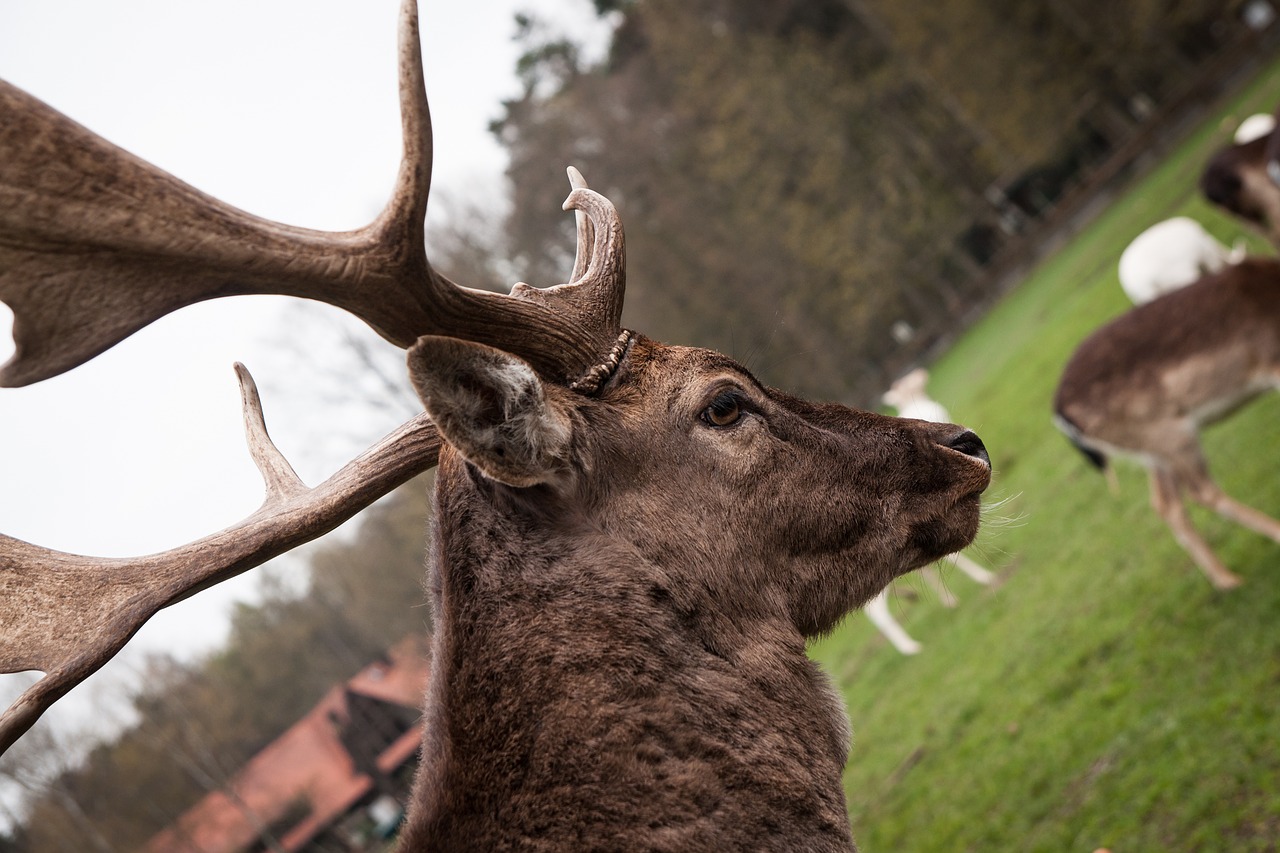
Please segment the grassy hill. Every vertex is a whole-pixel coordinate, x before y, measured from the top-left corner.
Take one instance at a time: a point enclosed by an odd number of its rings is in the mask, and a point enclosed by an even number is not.
[[[916,658],[901,657],[858,615],[812,649],[846,695],[855,738],[845,779],[855,836],[866,853],[933,851],[1174,851],[1275,851],[1280,849],[1280,545],[1196,507],[1191,517],[1227,566],[1246,579],[1243,588],[1217,594],[1149,507],[1145,471],[1120,459],[1117,495],[1050,424],[1050,399],[1070,352],[1092,329],[1129,307],[1117,281],[1116,262],[1124,246],[1148,224],[1179,213],[1195,217],[1227,244],[1243,233],[1240,225],[1209,208],[1194,189],[1201,167],[1246,114],[1271,111],[1280,98],[1280,65],[1254,82],[1057,254],[1050,258],[934,366],[930,392],[988,443],[996,471],[990,499],[999,500],[972,555],[1003,574],[998,589],[982,589],[953,569],[945,575],[962,605],[948,612],[918,580],[899,581],[893,610],[926,649]],[[1271,394],[1207,432],[1205,448],[1214,473],[1228,494],[1280,517],[1280,395]],[[1252,252],[1271,253],[1263,242],[1251,238]]]

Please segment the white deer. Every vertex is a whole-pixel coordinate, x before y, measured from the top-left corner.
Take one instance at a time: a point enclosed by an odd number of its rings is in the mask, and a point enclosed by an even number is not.
[[[950,416],[946,409],[926,394],[928,371],[923,368],[917,368],[900,378],[882,396],[882,402],[896,408],[899,417],[935,422],[949,422]],[[892,614],[888,601],[889,589],[885,588],[863,608],[869,619],[900,653],[907,655],[919,654],[923,646],[910,635]],[[993,573],[958,551],[944,557],[976,582],[983,585],[990,585],[996,577]],[[936,569],[932,565],[921,569],[920,574],[935,592],[944,606],[951,609],[959,603],[951,590],[943,583]]]
[[[1192,218],[1180,216],[1158,222],[1142,232],[1126,247],[1119,260],[1118,273],[1122,289],[1134,304],[1141,305],[1169,292],[1197,281],[1206,274],[1217,272],[1229,265],[1239,263],[1245,256],[1244,243],[1240,242],[1230,249],[1218,241]]]

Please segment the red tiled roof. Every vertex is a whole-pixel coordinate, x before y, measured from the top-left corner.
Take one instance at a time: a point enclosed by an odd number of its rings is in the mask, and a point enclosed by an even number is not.
[[[311,811],[278,839],[285,850],[296,850],[349,810],[373,787],[373,779],[357,771],[332,719],[347,719],[347,691],[415,709],[420,705],[428,677],[426,656],[420,639],[411,637],[388,652],[389,662],[373,663],[343,685],[334,686],[301,720],[258,753],[240,770],[227,790],[209,794],[146,844],[146,853],[233,853],[251,846],[263,828],[282,816],[303,797]],[[378,755],[377,766],[386,773],[395,770],[415,753],[421,740],[421,726],[417,723]]]

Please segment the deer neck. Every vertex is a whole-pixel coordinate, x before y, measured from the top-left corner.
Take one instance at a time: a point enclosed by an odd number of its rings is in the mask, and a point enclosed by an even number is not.
[[[430,841],[434,849],[495,847],[533,831],[575,840],[583,850],[597,845],[644,848],[658,830],[679,849],[736,838],[744,848],[772,835],[788,850],[799,840],[813,839],[812,849],[852,849],[841,778],[848,747],[848,724],[841,704],[822,672],[805,656],[803,637],[783,618],[762,613],[729,626],[707,601],[685,600],[670,568],[643,557],[632,544],[596,530],[585,518],[546,516],[525,499],[513,504],[443,454],[437,494],[433,668],[427,703],[424,757],[404,849]]]

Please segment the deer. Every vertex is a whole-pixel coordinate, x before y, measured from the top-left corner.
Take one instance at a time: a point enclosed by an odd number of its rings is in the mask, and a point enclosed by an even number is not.
[[[229,294],[272,293],[316,299],[349,311],[406,352],[407,370],[425,410],[317,486],[303,484],[270,439],[252,375],[237,364],[249,452],[262,474],[267,494],[261,509],[231,527],[170,551],[132,559],[67,554],[0,536],[0,670],[45,673],[0,718],[0,750],[9,747],[58,698],[115,654],[154,612],[326,532],[417,473],[436,467],[427,591],[432,613],[431,664],[420,762],[400,841],[401,850],[752,849],[834,851],[855,849],[840,778],[849,747],[849,721],[832,683],[805,654],[806,640],[828,631],[895,579],[971,542],[992,468],[981,439],[963,426],[898,419],[833,403],[805,401],[764,385],[739,363],[715,351],[660,343],[621,325],[626,275],[624,234],[618,210],[572,169],[565,209],[574,211],[578,248],[568,282],[543,289],[519,282],[506,294],[467,289],[431,266],[422,230],[434,164],[415,1],[403,0],[398,41],[403,154],[391,200],[373,223],[355,231],[329,234],[272,222],[226,205],[116,147],[9,84],[0,85],[0,296],[13,311],[15,354],[0,370],[3,386],[30,384],[73,369],[159,317],[195,302]]]
[[[1217,151],[1210,159],[1199,179],[1200,190],[1208,201],[1248,223],[1274,244],[1280,247],[1280,136],[1274,132],[1275,116],[1271,117],[1271,128],[1262,133],[1267,124],[1256,116],[1251,116],[1239,127],[1232,143]]]
[[[882,402],[895,408],[899,417],[936,422],[948,422],[952,419],[945,407],[928,396],[926,388],[929,375],[927,368],[919,367],[901,376],[881,397]],[[864,607],[864,611],[877,630],[903,655],[916,655],[924,649],[894,617],[890,609],[887,588],[879,593]],[[997,579],[995,574],[961,552],[958,551],[943,558],[955,565],[966,575],[980,585],[989,586]],[[921,569],[919,573],[938,596],[944,607],[953,608],[959,604],[957,598],[943,582],[936,568],[929,566]]]
[[[1131,310],[1096,330],[1077,347],[1065,366],[1054,396],[1055,423],[1097,469],[1106,470],[1109,456],[1120,455],[1135,459],[1149,471],[1151,504],[1215,589],[1228,590],[1241,584],[1243,579],[1228,569],[1192,525],[1183,502],[1186,496],[1235,522],[1280,542],[1280,521],[1231,498],[1213,481],[1197,434],[1205,426],[1222,419],[1261,394],[1280,385],[1280,263],[1273,259],[1249,258]]]
[[[1134,304],[1142,304],[1180,287],[1196,282],[1204,273],[1217,272],[1228,265],[1239,263],[1246,255],[1245,246],[1240,240],[1230,249],[1218,241],[1198,222],[1190,217],[1178,216],[1157,222],[1140,233],[1122,252],[1118,266],[1118,275],[1122,289]]]

